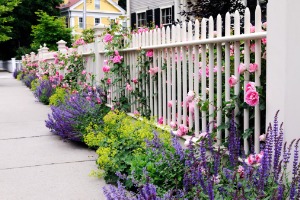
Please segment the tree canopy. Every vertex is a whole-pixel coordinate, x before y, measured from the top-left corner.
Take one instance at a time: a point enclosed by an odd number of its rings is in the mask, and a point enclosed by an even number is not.
[[[20,0],[0,0],[0,42],[6,41],[10,39],[11,39],[10,35],[12,28],[12,27],[9,23],[13,21],[15,19],[10,15],[9,15],[13,10],[20,2]]]
[[[239,1],[235,0],[197,0],[199,1],[192,2],[188,2],[187,5],[183,5],[188,9],[185,9],[181,11],[181,15],[187,16],[186,17],[186,19],[189,20],[195,18],[201,19],[204,18],[208,18],[211,16],[215,19],[219,13],[221,16],[225,16],[227,12],[231,13],[235,11],[236,10],[240,10],[240,11],[244,9],[244,5]]]
[[[65,41],[69,44],[71,44],[71,29],[66,27],[65,21],[64,17],[60,17],[50,16],[46,13],[41,11],[39,11],[35,14],[39,17],[37,25],[32,26],[32,31],[31,35],[33,36],[33,42],[31,43],[31,47],[33,50],[37,50],[42,44],[46,43],[48,48],[51,50],[56,50],[57,46],[56,42],[60,40],[64,40]]]
[[[10,36],[12,39],[8,41],[0,43],[0,60],[2,59],[6,60],[11,58],[15,56],[18,49],[22,54],[27,53],[31,51],[30,46],[33,39],[31,35],[31,29],[32,25],[38,25],[38,16],[34,13],[40,10],[46,13],[51,16],[60,16],[60,11],[57,7],[64,1],[60,0],[23,0],[10,14],[15,20],[11,25],[13,27]],[[16,0],[0,0],[0,5],[2,5],[2,2],[14,1]]]

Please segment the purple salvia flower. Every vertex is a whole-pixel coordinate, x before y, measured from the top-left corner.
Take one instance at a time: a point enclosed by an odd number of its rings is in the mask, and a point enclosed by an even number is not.
[[[281,168],[279,164],[277,163],[279,163],[279,159],[281,155],[282,151],[283,141],[283,127],[282,129],[283,124],[281,124],[280,129],[280,130],[277,141],[277,146],[276,144],[275,149],[277,149],[276,153],[274,155],[274,178],[275,182],[278,182],[279,174],[280,173],[279,168]],[[276,166],[276,171],[275,169]]]
[[[174,135],[172,138],[172,144],[175,149],[176,154],[180,157],[180,160],[183,160],[184,158],[184,151],[182,147],[179,143],[176,137]]]
[[[291,185],[290,194],[290,199],[293,200],[295,199],[296,191],[296,178],[298,167],[297,168],[298,160],[298,153],[299,155],[298,145],[300,140],[299,138],[296,142],[294,152],[294,154],[293,169],[292,174],[293,176]]]

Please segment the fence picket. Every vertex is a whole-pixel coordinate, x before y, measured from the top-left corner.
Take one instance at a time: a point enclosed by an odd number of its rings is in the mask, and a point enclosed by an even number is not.
[[[214,58],[214,44],[210,44],[208,45],[209,51],[209,116],[210,130],[211,132],[213,128],[214,114],[214,75],[214,65],[215,67]],[[213,38],[214,36],[214,21],[212,17],[210,17],[209,20],[209,38]]]
[[[175,50],[176,52],[178,48],[172,48],[172,122],[175,123],[176,121],[176,83],[177,85],[176,76],[176,67]],[[172,43],[176,43],[176,26],[172,25]],[[178,58],[178,55],[177,56]]]
[[[188,78],[189,76],[188,85],[188,91],[194,91],[193,83],[194,81],[193,67],[194,59],[193,61],[194,54],[194,50],[195,46],[190,45],[188,48],[188,71],[189,73]],[[194,102],[194,101],[188,105],[189,109],[187,113],[188,113],[189,124],[188,124],[190,131],[193,127],[193,114],[194,108],[192,111],[190,108],[191,104],[195,103]],[[193,32],[192,23],[193,22],[189,21],[188,26],[188,41],[192,41],[193,39]]]
[[[234,41],[234,74],[237,80],[237,82],[234,87],[234,93],[237,97],[239,95],[240,89],[240,75],[238,71],[238,68],[240,64],[240,41],[236,41],[235,43]],[[238,11],[236,11],[234,15],[234,35],[240,35],[240,16]],[[237,123],[239,123],[239,122],[236,116],[238,114],[239,110],[239,108],[237,104],[236,103],[234,115],[236,124]]]
[[[230,44],[231,43],[227,42],[225,44],[225,100],[227,103],[230,99],[230,88],[229,84],[230,72]],[[229,13],[227,11],[225,18],[225,36],[230,36],[230,26],[231,18]],[[229,135],[229,132],[227,128],[225,131],[225,141],[226,141]],[[229,123],[229,119],[226,115],[225,117],[225,123],[227,124]]]
[[[221,43],[218,43],[217,46],[217,125],[218,127],[221,125],[222,121],[222,79],[222,47]],[[218,15],[217,18],[217,37],[222,37],[222,19],[220,15]],[[221,145],[222,137],[222,132],[221,130],[217,130],[217,144],[220,145]]]
[[[199,95],[199,57],[199,53],[200,55],[199,48],[200,48],[198,45],[194,47],[195,60],[194,65],[194,86],[195,96],[198,97]],[[194,111],[195,125],[195,136],[198,137],[199,135],[200,128],[199,121],[199,108],[197,104],[197,101],[195,101]],[[195,24],[195,33],[194,40],[199,40],[199,34],[200,26],[199,21],[200,20],[196,19]]]
[[[167,88],[167,103],[164,104],[168,105],[167,107],[167,117],[166,124],[170,124],[171,118],[171,109],[168,104],[169,101],[171,101],[172,84],[171,73],[171,61],[170,59],[171,49],[168,48],[166,49],[167,53],[167,78],[166,82]],[[169,25],[166,30],[166,43],[169,44],[171,43],[170,29]]]
[[[260,81],[261,69],[261,39],[257,39],[256,41],[255,39],[255,62],[258,66],[258,68],[255,73],[255,86],[259,86],[261,85]],[[255,149],[255,153],[259,153],[260,151],[260,144],[259,140],[260,132],[260,113],[259,102],[255,107],[255,125],[254,135],[255,133],[254,139]],[[257,5],[255,13],[255,33],[260,32],[262,31],[261,24],[261,9],[259,5]]]
[[[201,59],[202,63],[201,68],[202,72],[201,79],[201,91],[202,101],[205,102],[207,97],[206,92],[207,85],[206,82],[206,65],[207,67],[206,58],[206,45],[204,44],[202,45],[201,46]],[[207,113],[204,109],[201,114],[202,122],[202,132],[204,132],[206,131],[207,119]],[[206,19],[204,18],[202,19],[201,28],[201,39],[204,40],[206,39]]]
[[[182,111],[181,106],[182,100],[182,92],[181,75],[181,47],[178,47],[176,48],[177,52],[177,111],[177,126],[179,126],[182,122]],[[181,42],[181,29],[179,24],[177,24],[176,31],[177,38],[177,42]]]

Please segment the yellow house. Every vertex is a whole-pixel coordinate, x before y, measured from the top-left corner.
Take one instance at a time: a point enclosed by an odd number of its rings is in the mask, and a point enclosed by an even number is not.
[[[73,28],[73,34],[80,34],[84,27],[88,28],[92,28],[98,24],[102,24],[109,25],[109,20],[117,18],[122,15],[125,15],[125,10],[121,8],[118,4],[118,0],[69,0],[64,0],[64,3],[60,5],[61,15],[66,17],[66,23],[68,27]],[[86,2],[85,9],[84,8],[84,1]],[[83,24],[85,20],[86,24]],[[84,9],[86,13],[84,14]]]

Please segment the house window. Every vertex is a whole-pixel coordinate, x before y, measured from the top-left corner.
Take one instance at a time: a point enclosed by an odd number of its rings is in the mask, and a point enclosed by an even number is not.
[[[138,23],[137,22],[138,27],[142,27],[147,25],[146,22],[146,13],[144,12],[142,13],[138,13],[137,16],[137,21]]]
[[[95,0],[95,9],[100,9],[100,0]]]
[[[95,18],[95,25],[96,27],[99,23],[100,25],[100,18]]]
[[[172,22],[172,8],[163,8],[165,9],[161,9],[161,20],[162,24],[171,24]]]
[[[83,18],[81,17],[79,17],[79,28],[83,29]]]
[[[163,24],[165,25],[173,23],[172,22],[172,12],[171,8],[172,7],[168,8],[161,9],[162,23]]]
[[[66,27],[69,27],[69,18],[67,17],[65,17],[65,21]]]

